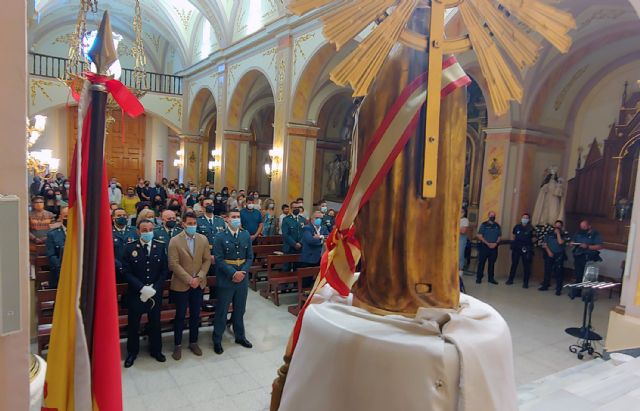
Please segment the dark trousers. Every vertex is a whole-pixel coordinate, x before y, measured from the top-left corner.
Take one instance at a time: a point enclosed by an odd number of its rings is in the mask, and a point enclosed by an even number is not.
[[[147,329],[149,340],[149,350],[152,355],[161,354],[162,348],[161,331],[160,327],[161,297],[161,291],[145,303],[141,301],[139,293],[129,293],[127,298],[128,308],[127,343],[127,353],[137,356],[139,352],[139,333],[140,321],[142,314],[147,313],[148,318]]]
[[[236,341],[245,339],[245,331],[243,317],[245,312],[248,289],[248,284],[246,280],[231,287],[217,287],[217,299],[216,308],[214,316],[214,322],[213,343],[221,343],[222,337],[226,327],[229,304],[233,304],[232,324]]]
[[[198,339],[201,307],[203,300],[203,289],[199,287],[196,288],[191,288],[187,291],[181,292],[171,291],[173,303],[176,305],[176,311],[174,323],[174,344],[177,346],[181,345],[185,318],[187,307],[189,308],[189,343],[197,343]]]
[[[523,251],[522,247],[516,246],[512,250],[512,256],[511,254],[512,261],[508,281],[512,282],[515,278],[517,269],[520,259],[522,259],[524,274],[523,284],[528,285],[529,280],[531,273],[532,254],[532,250],[528,249],[525,251]]]
[[[53,289],[57,289],[58,284],[59,280],[60,271],[60,267],[55,268],[51,266],[51,269],[49,273],[49,288]]]
[[[498,248],[491,249],[483,243],[479,247],[478,266],[476,280],[481,281],[483,277],[485,265],[488,261],[488,268],[487,272],[489,280],[494,280],[494,269],[498,254]]]
[[[577,283],[583,282],[582,281],[586,264],[588,260],[589,260],[588,255],[584,254],[580,255],[575,255],[574,258],[575,281]]]
[[[320,261],[316,262],[318,263],[314,263],[300,262],[295,264],[296,269],[300,268],[319,267],[320,265]],[[315,282],[314,278],[310,277],[306,277],[302,279],[302,287],[305,288],[311,288]]]
[[[540,285],[544,288],[548,288],[551,283],[551,277],[555,278],[556,287],[556,291],[561,291],[563,286],[563,279],[564,275],[563,271],[564,253],[554,253],[553,256],[549,256],[545,251],[544,258],[544,274],[543,283]]]
[[[295,264],[290,263],[287,263],[283,264],[283,271],[288,272],[293,271],[295,268]],[[292,248],[288,251],[284,253],[287,254],[300,254],[301,252],[301,250],[297,250],[294,248]]]

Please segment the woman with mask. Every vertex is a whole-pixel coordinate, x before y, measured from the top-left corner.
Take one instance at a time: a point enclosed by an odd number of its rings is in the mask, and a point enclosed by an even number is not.
[[[181,205],[178,200],[179,199],[173,198],[169,200],[167,209],[173,211],[178,216],[182,214],[182,209]]]
[[[57,205],[55,192],[53,188],[49,187],[49,188],[45,193],[45,209],[50,212],[54,214],[57,217],[59,213],[59,205]]]
[[[158,194],[154,196],[152,203],[153,209],[158,216],[160,215],[163,210],[164,212],[165,206],[165,202],[162,198],[161,195]]]
[[[143,208],[139,213],[136,222],[136,226],[138,226],[140,222],[144,220],[148,220],[153,221],[154,225],[158,225],[156,217],[154,210],[147,208]]]
[[[57,188],[59,189],[54,189],[54,193],[56,198],[56,203],[59,208],[69,207],[68,206],[68,197],[66,201],[63,194],[64,188]]]
[[[130,222],[135,222],[137,210],[136,209],[137,204],[140,203],[140,200],[136,193],[134,187],[128,187],[125,195],[122,200],[122,207],[125,211],[128,217]]]
[[[186,202],[186,206],[192,208],[194,207],[198,200],[198,194],[195,190],[193,191],[189,191],[185,193]]]
[[[239,195],[237,198],[237,208],[241,210],[241,209],[246,208],[246,197],[243,195]]]
[[[273,199],[267,199],[263,204],[263,211],[262,209],[263,217],[263,229],[262,236],[272,236],[276,235],[276,223],[277,219],[275,215],[275,203]]]
[[[206,196],[202,195],[202,194],[197,197],[197,201],[193,206],[194,212],[199,216],[203,215],[204,211],[204,207],[203,203],[206,197]]]
[[[70,181],[65,179],[60,190],[61,190],[62,200],[66,203],[68,204],[69,193],[70,185]]]
[[[222,199],[225,203],[228,200],[229,196],[229,191],[228,187],[223,187],[221,193]]]
[[[216,193],[213,200],[214,200],[214,215],[220,216],[225,213],[226,213],[226,203],[222,194],[223,193]]]

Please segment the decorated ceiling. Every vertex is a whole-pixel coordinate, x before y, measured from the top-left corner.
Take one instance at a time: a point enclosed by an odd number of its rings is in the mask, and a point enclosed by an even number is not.
[[[197,63],[221,48],[225,48],[262,29],[285,14],[283,0],[140,0],[143,23],[143,39],[148,61],[147,71],[173,73]],[[33,17],[29,26],[29,43],[31,51],[43,54],[66,57],[68,50],[70,37],[73,33],[80,0],[30,0],[33,4]],[[87,30],[96,29],[103,13],[106,9],[111,13],[113,31],[123,36],[119,51],[123,67],[132,68],[134,64],[130,50],[135,38],[132,21],[134,12],[135,0],[98,0],[98,13],[88,13]]]

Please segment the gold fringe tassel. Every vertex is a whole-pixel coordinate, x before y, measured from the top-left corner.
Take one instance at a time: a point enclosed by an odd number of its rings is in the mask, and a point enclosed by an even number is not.
[[[344,86],[350,85],[354,91],[353,97],[365,96],[392,48],[396,43],[400,35],[419,0],[400,0],[399,4],[389,17],[384,20],[358,47],[331,72],[330,79],[338,85]]]
[[[288,2],[287,7],[294,14],[299,16],[304,14],[316,8],[319,8],[333,2],[335,0],[293,0]]]
[[[378,18],[381,14],[380,10],[385,10],[394,4],[396,0],[370,0],[366,2],[357,2],[343,6],[322,19],[324,26],[324,34],[327,39],[336,45],[336,49],[339,50],[349,41],[354,38],[366,28],[370,24]]]
[[[562,53],[566,53],[569,49],[572,43],[571,37],[567,34],[569,30],[573,29],[577,26],[575,20],[571,14],[549,5],[545,4],[538,0],[499,0],[507,9],[507,10],[529,27],[541,35]]]
[[[509,101],[513,100],[521,102],[523,93],[522,86],[516,78],[502,56],[495,42],[493,42],[483,26],[481,15],[474,5],[468,1],[460,4],[459,9],[463,20],[468,30],[470,39],[474,50],[477,56],[480,67],[486,78],[489,89],[490,98],[495,112],[499,115],[506,113],[509,107]]]

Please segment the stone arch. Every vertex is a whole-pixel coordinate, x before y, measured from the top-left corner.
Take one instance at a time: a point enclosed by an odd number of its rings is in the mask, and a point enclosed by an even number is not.
[[[294,122],[304,123],[316,120],[320,110],[316,105],[314,109],[314,116],[310,116],[310,108],[313,101],[324,88],[333,87],[345,90],[351,90],[348,88],[342,88],[336,85],[329,80],[329,73],[340,61],[354,49],[357,43],[351,41],[338,52],[331,43],[326,43],[317,50],[308,60],[305,66],[303,66],[302,73],[297,82],[293,85],[294,95],[291,104],[291,115]]]
[[[228,105],[227,123],[229,128],[237,130],[241,128],[247,109],[256,101],[270,96],[275,104],[273,87],[268,77],[262,69],[252,68],[244,74],[231,93],[231,98]]]
[[[190,132],[197,134],[201,131],[202,127],[206,125],[204,119],[212,113],[217,111],[217,106],[214,95],[210,88],[206,87],[203,87],[195,93],[195,94],[189,108],[188,128]]]

